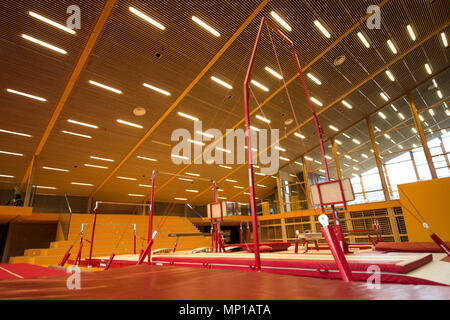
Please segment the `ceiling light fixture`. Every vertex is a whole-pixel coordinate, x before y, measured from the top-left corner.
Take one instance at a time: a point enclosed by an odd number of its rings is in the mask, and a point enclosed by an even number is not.
[[[171,93],[167,91],[154,86],[146,83],[143,83],[143,87],[144,85],[145,87],[162,94],[168,96],[172,95],[171,94]]]
[[[95,165],[89,164],[84,164],[84,166],[89,167],[104,169],[108,169],[108,167]]]
[[[156,21],[140,11],[132,7],[129,7],[129,11],[141,18],[145,20],[151,24],[162,30],[166,29],[165,28],[163,25]]]
[[[212,76],[211,79],[217,83],[229,89],[230,89],[234,88],[229,84],[218,78],[214,76]]]
[[[32,11],[28,11],[29,15],[42,21],[53,26],[71,34],[75,34],[77,33],[73,30],[67,27],[49,19],[43,16]]]
[[[352,105],[347,102],[348,101],[342,100],[342,104],[349,109],[352,109],[353,108]]]
[[[268,88],[262,84],[255,80],[251,80],[251,83],[264,91],[267,92],[269,91],[269,88]]]
[[[150,161],[155,162],[158,160],[155,159],[141,156],[137,156],[138,160],[139,159]]]
[[[393,54],[397,54],[398,52],[396,48],[391,40],[387,40],[387,43],[393,53]]]
[[[308,73],[307,76],[313,81],[317,84],[320,85],[322,85],[322,82],[316,77],[310,73]]]
[[[265,69],[267,72],[271,74],[275,77],[281,80],[283,79],[283,77],[275,71],[269,67],[266,66]]]
[[[187,118],[194,121],[199,121],[199,119],[193,116],[186,114],[182,112],[178,112],[178,116],[179,115],[183,117]]]
[[[272,122],[268,119],[262,116],[258,115],[256,115],[256,118],[260,120],[269,124]]]
[[[69,172],[69,170],[65,169],[56,168],[44,166],[41,168],[48,170],[63,172]]]
[[[370,44],[369,43],[361,32],[358,32],[357,35],[363,44],[368,48],[370,48]]]
[[[144,127],[141,125],[135,124],[130,122],[119,119],[115,120],[119,123],[129,126],[142,129]]]
[[[407,31],[408,31],[410,36],[413,41],[417,40],[416,39],[416,36],[411,25],[408,25],[407,27]]]
[[[45,42],[37,39],[33,37],[24,34],[20,35],[25,39],[32,42],[45,47],[52,50],[63,54],[67,54],[67,51],[52,45]]]
[[[201,20],[198,18],[194,16],[192,16],[192,20],[211,33],[217,37],[220,37],[220,33]]]
[[[47,100],[44,98],[43,98],[29,94],[25,93],[12,89],[7,89],[7,93],[8,92],[19,95],[23,96],[40,101],[46,102]]]
[[[315,20],[314,23],[319,30],[328,38],[332,37],[331,36],[330,34],[324,26],[317,20]]]
[[[92,159],[103,161],[109,162],[113,162],[115,161],[111,159],[98,157],[94,156],[90,156],[91,160]]]
[[[0,132],[10,134],[22,136],[27,137],[32,137],[31,135],[17,132],[1,129],[0,128]]]
[[[67,134],[81,137],[91,139],[92,137],[88,135],[81,134],[68,131],[64,130],[63,130],[60,132]]]
[[[89,82],[90,84],[104,89],[118,94],[122,94],[122,91],[109,86],[103,84],[92,80],[89,80]]]
[[[292,31],[292,28],[288,25],[286,21],[283,20],[276,12],[272,11],[271,14],[272,17],[281,25],[288,31]]]
[[[83,126],[92,128],[97,129],[98,127],[98,126],[82,122],[69,119],[67,120],[70,124],[71,123]]]

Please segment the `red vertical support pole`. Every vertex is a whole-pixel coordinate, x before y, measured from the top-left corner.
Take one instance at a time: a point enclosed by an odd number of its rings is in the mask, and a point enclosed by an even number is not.
[[[249,94],[249,86],[250,78],[258,45],[265,21],[265,18],[263,17],[260,24],[259,29],[255,43],[246,76],[244,83],[244,97],[245,117],[246,139],[247,151],[250,197],[250,204],[253,226],[253,234],[254,244],[253,248],[255,256],[255,270],[260,271],[261,267],[258,232],[258,223],[255,197],[254,174],[251,143],[250,132],[250,117]]]
[[[243,242],[243,235],[242,220],[240,223],[240,239],[239,243],[242,244]]]
[[[321,230],[327,242],[332,253],[341,275],[342,279],[347,282],[353,281],[351,271],[344,254],[339,244],[335,233],[332,227],[328,223],[328,217],[324,214],[319,217],[319,221],[322,225]]]
[[[88,266],[90,267],[91,265],[92,255],[94,243],[94,239],[95,233],[96,224],[98,208],[98,202],[96,202],[96,205],[94,209],[94,218],[92,230],[90,245],[89,261]]]
[[[66,252],[62,259],[58,265],[59,266],[64,266],[67,261],[68,260],[70,256],[70,252],[73,247],[73,243]]]
[[[136,224],[134,224],[134,228],[133,243],[133,254],[136,254]]]
[[[251,239],[251,234],[249,224],[247,221],[247,243],[249,243]]]
[[[148,235],[148,244],[152,243],[153,242],[152,237],[153,218],[154,210],[154,201],[155,177],[156,173],[155,169],[152,173],[152,183],[151,198],[149,214],[149,219],[148,226],[149,224]],[[151,251],[149,251],[148,254],[148,262],[150,265],[151,261]]]

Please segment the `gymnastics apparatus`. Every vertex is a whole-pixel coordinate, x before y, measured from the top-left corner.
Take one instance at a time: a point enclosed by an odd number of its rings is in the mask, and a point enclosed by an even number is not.
[[[449,248],[429,227],[419,212],[411,213],[430,233],[432,240],[437,244],[438,249],[428,246],[426,251],[416,252],[402,249],[401,245],[391,249],[381,241],[380,228],[376,220],[372,229],[360,230],[347,230],[346,233],[363,231],[376,233],[376,241],[368,234],[371,244],[385,251],[374,251],[371,245],[350,246],[346,241],[339,218],[338,207],[346,210],[348,201],[355,200],[350,180],[346,179],[330,180],[322,130],[308,91],[293,42],[275,26],[263,17],[261,21],[248,68],[244,84],[245,120],[252,235],[252,244],[249,226],[247,222],[247,240],[245,240],[241,221],[239,232],[240,243],[225,245],[221,232],[221,223],[227,215],[226,203],[216,201],[217,184],[214,180],[203,179],[212,184],[213,200],[207,207],[208,214],[211,224],[211,249],[200,248],[191,252],[176,251],[180,237],[196,235],[188,234],[171,234],[177,239],[173,248],[162,249],[152,252],[151,248],[158,231],[153,229],[153,220],[155,201],[155,184],[156,174],[161,174],[182,177],[182,175],[153,171],[148,228],[147,244],[144,250],[139,254],[120,256],[113,263],[114,253],[108,258],[94,258],[90,255],[87,264],[91,266],[120,267],[143,264],[146,258],[148,264],[164,266],[178,266],[214,269],[249,270],[283,274],[316,277],[328,279],[341,279],[347,282],[368,280],[374,273],[374,266],[379,273],[381,282],[442,285],[450,285],[450,279],[427,271],[431,269],[448,268],[447,262],[442,262],[446,255],[450,256]],[[256,53],[264,27],[266,26],[269,34],[274,33],[288,45],[293,57],[311,111],[319,141],[325,178],[325,182],[320,183],[316,182],[311,188],[311,205],[314,210],[321,210],[319,218],[322,233],[297,234],[294,251],[287,251],[291,244],[287,242],[264,243],[259,241],[257,212],[256,208],[254,171],[250,133],[250,94],[258,102],[249,85]],[[299,127],[292,102],[283,76],[284,86],[294,118]],[[308,252],[308,241],[314,241],[317,253]],[[283,75],[278,57],[272,38],[270,38],[281,75]],[[328,247],[320,247],[316,241],[324,236]],[[91,244],[91,253],[93,246],[96,216],[95,208]],[[298,248],[301,239],[306,250],[300,254]],[[70,248],[59,265],[64,265],[68,258]],[[293,174],[300,180],[289,161]],[[79,253],[74,263],[80,264]],[[333,225],[330,224],[328,214],[332,217]],[[188,179],[201,179],[189,176]]]

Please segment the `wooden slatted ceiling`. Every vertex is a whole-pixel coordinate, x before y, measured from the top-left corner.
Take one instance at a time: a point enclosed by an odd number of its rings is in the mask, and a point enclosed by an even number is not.
[[[181,6],[157,0],[150,5],[128,1],[119,1],[110,21],[76,87],[41,156],[42,165],[71,168],[69,174],[51,173],[38,169],[36,181],[41,185],[54,183],[60,192],[88,195],[94,188],[73,187],[69,181],[80,180],[87,181],[96,187],[165,111],[187,85],[258,5],[260,1],[246,2],[205,1],[201,3],[186,1]],[[417,31],[418,41],[448,21],[448,3],[439,2],[432,6],[421,1],[345,1],[329,3],[322,1],[270,1],[266,8],[244,31],[186,98],[182,100],[177,110],[196,115],[204,121],[204,127],[230,128],[243,118],[241,83],[261,14],[270,17],[270,11],[276,10],[295,28],[289,35],[297,45],[303,66],[314,60],[309,70],[324,82],[320,88],[307,79],[310,91],[326,105],[394,58],[385,42],[390,37],[394,38],[400,54],[412,46],[404,25],[411,22]],[[337,104],[320,115],[326,132],[331,134],[327,124],[334,123],[341,130],[384,103],[378,96],[378,90],[384,89],[392,97],[427,77],[422,68],[425,61],[430,61],[435,71],[448,64],[447,52],[443,49],[438,37],[434,37],[391,67],[399,83],[389,83],[383,72],[348,96],[355,108],[350,111]],[[114,176],[132,174],[140,177],[154,168],[163,168],[174,173],[181,168],[169,163],[170,148],[155,144],[149,140],[169,142],[172,129],[183,127],[192,130],[192,122],[171,114]],[[266,34],[262,39],[264,45],[258,53],[255,75],[273,91],[282,84],[262,70],[265,65],[277,67],[269,39]],[[283,121],[290,116],[285,91],[281,91],[262,108],[273,121],[271,126],[284,130]],[[366,15],[367,5],[383,3],[383,29],[369,31],[363,23],[354,31],[344,34]],[[127,200],[128,188],[133,186],[112,178],[99,193],[97,197]],[[295,82],[289,87],[299,120],[304,121],[309,115],[302,88]],[[141,9],[165,25],[167,30],[161,31],[130,14],[127,8],[131,5]],[[197,165],[187,170],[201,171],[202,176],[223,179],[230,171],[204,165]],[[215,38],[189,20],[194,13],[221,31],[221,37]],[[56,98],[61,91],[55,84],[57,78],[64,85],[64,74],[59,74],[53,80],[33,88],[35,93],[53,92]],[[92,154],[114,159],[114,163],[94,163],[109,166],[107,170],[82,167]],[[41,112],[41,124],[33,121],[35,114],[16,126],[38,130],[32,135],[39,137],[48,118]],[[296,137],[289,137],[283,144],[293,158],[303,153],[303,148]],[[94,77],[104,83],[123,90],[124,94],[119,96],[89,85],[88,81]],[[275,38],[287,79],[293,75],[286,50]],[[74,139],[59,132],[69,127],[74,130],[94,135],[92,140]],[[13,145],[10,141],[19,141],[24,154],[29,155],[37,138],[23,143],[20,139],[6,137],[4,146]],[[308,151],[316,145],[314,129],[309,122],[302,131],[309,139],[304,141]],[[142,82],[151,82],[173,93],[169,98],[141,87]],[[218,75],[234,84],[234,89],[229,91],[211,82],[210,75]],[[93,130],[67,124],[68,117],[99,125],[101,129]],[[329,29],[333,37],[327,40],[311,23],[318,17]],[[43,12],[50,17],[62,19],[61,9],[67,4],[58,0],[58,5]],[[367,50],[356,37],[357,30],[363,30],[373,43]],[[144,125],[144,129],[129,128],[115,123],[118,117]],[[159,192],[158,196],[170,198],[179,185],[173,182]],[[131,114],[133,107],[146,106],[148,115],[138,119]],[[82,7],[82,12],[99,12],[102,2],[90,5],[86,2]],[[161,160],[156,163],[145,164],[135,158],[138,153]],[[62,57],[48,52],[49,59],[37,64],[58,70],[48,62]],[[346,55],[347,61],[338,68],[331,64],[340,53]],[[236,174],[241,184],[247,184],[246,169],[242,168]],[[12,72],[19,69],[20,59],[15,49],[16,62],[7,64]],[[30,61],[34,61],[33,54],[42,55],[43,50],[30,45]],[[314,59],[337,39],[341,40],[319,59]],[[43,106],[37,102],[29,102],[29,113]],[[23,167],[22,158],[14,166],[18,177]],[[31,63],[22,70],[31,74],[37,67]],[[270,95],[253,89],[260,101]],[[17,36],[13,27],[1,39]],[[15,5],[15,15],[23,14],[26,9]],[[20,97],[12,97],[5,94],[2,98],[23,102]],[[11,162],[0,160],[3,169],[12,166]],[[73,60],[63,58],[69,71]],[[341,10],[342,19],[333,19],[337,10]],[[27,116],[16,111],[23,109],[17,106],[14,116]],[[240,190],[229,190],[229,198]],[[12,52],[3,60],[12,61]],[[40,80],[41,74],[37,71],[34,78]],[[163,53],[159,59],[153,55],[157,52]],[[7,41],[1,44],[11,50]],[[255,125],[264,126],[253,119]]]

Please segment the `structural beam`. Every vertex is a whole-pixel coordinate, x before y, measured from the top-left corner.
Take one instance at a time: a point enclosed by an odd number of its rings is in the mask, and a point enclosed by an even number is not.
[[[96,24],[81,54],[69,79],[57,104],[49,122],[39,143],[37,148],[34,153],[35,156],[39,156],[43,149],[59,117],[69,98],[72,91],[80,76],[93,49],[104,29],[118,0],[107,0]],[[24,176],[23,176],[20,187],[22,189],[29,177],[32,169],[33,162],[31,161],[28,166]]]
[[[433,161],[427,142],[420,119],[418,113],[415,103],[414,99],[411,93],[408,93],[407,96],[408,101],[412,114],[413,119],[417,130],[419,135],[419,136],[423,149],[428,165],[431,175],[433,179],[437,179],[437,174],[434,166]]]
[[[366,122],[368,129],[372,146],[372,148],[374,151],[374,156],[376,163],[378,171],[378,172],[382,186],[383,192],[385,198],[385,202],[390,200],[390,196],[388,190],[387,184],[383,170],[383,165],[380,158],[378,147],[376,143],[375,137],[372,124],[370,117],[369,115],[367,118],[366,116]]]

